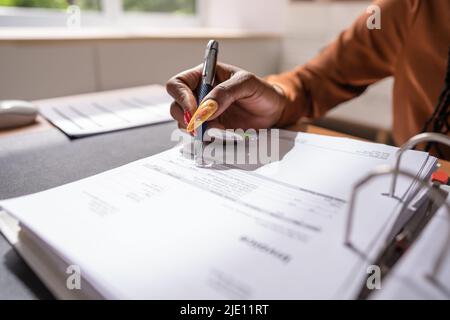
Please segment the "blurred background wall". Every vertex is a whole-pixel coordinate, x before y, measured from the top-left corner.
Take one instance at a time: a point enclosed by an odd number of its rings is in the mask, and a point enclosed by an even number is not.
[[[135,36],[124,38],[98,39],[102,35],[95,35],[95,39],[32,40],[28,39],[24,40],[0,41],[0,99],[35,99],[122,88],[156,83],[163,84],[173,75],[201,63],[206,43],[210,37],[219,39],[221,45],[220,60],[241,66],[260,75],[278,72],[281,55],[281,39],[273,36],[247,35],[245,41],[243,36],[230,35],[225,37],[217,34],[203,35],[196,37],[181,37],[176,34],[168,38],[156,36]],[[255,54],[256,49],[259,53]]]

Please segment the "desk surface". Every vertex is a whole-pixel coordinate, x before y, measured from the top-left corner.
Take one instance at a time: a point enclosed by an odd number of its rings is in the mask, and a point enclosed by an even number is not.
[[[177,127],[174,122],[133,129],[74,140],[70,140],[58,130],[50,125],[46,120],[39,118],[36,124],[29,127],[7,131],[0,131],[0,199],[15,197],[40,191],[81,179],[160,152],[169,148],[175,144],[170,141],[170,133]],[[5,240],[0,235],[0,299],[51,299],[52,295]],[[347,135],[318,127],[298,124],[288,129],[332,136],[351,137]],[[450,174],[450,163],[442,162],[443,167]]]

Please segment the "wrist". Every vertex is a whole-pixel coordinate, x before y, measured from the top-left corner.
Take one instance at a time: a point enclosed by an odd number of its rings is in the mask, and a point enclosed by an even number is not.
[[[274,126],[277,126],[284,113],[288,103],[288,99],[286,94],[283,88],[279,85],[275,83],[270,84],[275,91],[277,95],[278,100],[277,107],[278,113],[277,111],[277,116],[274,122]]]

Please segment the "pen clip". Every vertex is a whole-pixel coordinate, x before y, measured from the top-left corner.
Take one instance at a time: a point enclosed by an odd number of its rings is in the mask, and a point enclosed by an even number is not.
[[[202,73],[203,83],[212,86],[214,82],[218,52],[219,46],[218,42],[214,40],[210,40],[206,48]]]

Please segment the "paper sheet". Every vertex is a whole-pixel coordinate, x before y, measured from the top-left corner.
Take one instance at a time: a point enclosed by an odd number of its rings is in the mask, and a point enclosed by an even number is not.
[[[70,137],[80,137],[146,125],[170,121],[172,120],[170,113],[170,104],[172,100],[166,92],[164,87],[156,85],[148,86],[89,94],[60,98],[36,101],[36,105],[39,107],[40,113],[57,127]]]
[[[84,278],[105,298],[162,299],[257,299],[354,298],[367,267],[370,263],[399,206],[397,200],[381,195],[388,190],[390,178],[380,178],[361,191],[357,203],[357,214],[352,239],[356,244],[356,250],[343,245],[344,229],[352,184],[379,164],[393,164],[395,147],[338,138],[332,138],[300,133],[284,133],[281,141],[282,157],[279,162],[249,169],[220,166],[205,169],[196,167],[192,160],[180,154],[180,147],[74,183],[33,195],[2,202],[1,206],[35,234],[67,263],[79,265]],[[403,169],[419,173],[423,167],[436,160],[421,152],[412,151],[405,154]],[[411,181],[399,179],[399,195],[410,191]]]

